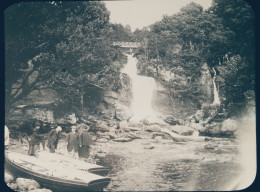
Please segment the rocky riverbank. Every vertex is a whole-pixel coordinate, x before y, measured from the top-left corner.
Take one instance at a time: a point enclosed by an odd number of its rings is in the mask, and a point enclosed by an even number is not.
[[[212,164],[216,163],[221,166],[226,163],[238,166],[238,157],[239,151],[237,147],[239,143],[235,137],[230,138],[202,136],[203,131],[207,130],[208,125],[204,126],[201,122],[175,120],[169,116],[164,119],[164,124],[150,123],[147,119],[142,122],[112,121],[97,121],[95,125],[95,129],[90,129],[90,133],[95,144],[91,146],[91,150],[90,157],[84,161],[109,166],[111,169],[108,176],[112,178],[111,183],[106,190],[134,190],[137,183],[138,190],[169,190],[169,185],[165,184],[159,187],[154,185],[168,180],[164,178],[158,179],[152,176],[154,171],[158,174],[171,174],[167,171],[159,170],[158,166],[166,164],[170,161],[175,162],[184,162],[184,168],[186,166],[185,161],[191,161],[200,164]],[[40,184],[27,180],[20,182],[21,178],[15,178],[6,173],[6,182],[11,189],[20,190],[31,192],[49,192],[48,189],[41,189]],[[24,138],[22,143],[17,140],[11,139],[10,143],[9,150],[18,151],[26,154],[29,148],[27,140]],[[236,132],[238,122],[234,120],[227,120],[218,125],[218,132],[225,131],[225,128]],[[67,133],[63,132],[57,148],[56,153],[66,155],[66,144],[65,140]],[[179,181],[183,186],[175,186],[174,190],[184,189],[188,189],[185,183],[187,181]],[[202,189],[212,190],[203,185]],[[207,179],[211,178],[205,172]],[[25,186],[19,183],[29,183]],[[236,177],[237,171],[232,177]],[[141,183],[148,183],[149,185],[144,185]],[[148,178],[144,180],[138,178],[146,178]],[[183,175],[187,180],[187,176]],[[195,120],[195,117],[190,118]],[[228,174],[223,170],[226,175]]]
[[[34,180],[33,179],[29,179],[21,178],[20,177],[16,178],[10,173],[6,171],[5,170],[5,175],[4,175],[7,186],[11,189],[15,191],[22,192],[53,192],[49,189],[44,188],[40,188],[40,184]]]

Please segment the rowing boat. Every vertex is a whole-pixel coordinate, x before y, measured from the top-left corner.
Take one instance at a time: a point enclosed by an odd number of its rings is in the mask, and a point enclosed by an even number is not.
[[[24,154],[10,151],[6,151],[5,156],[5,168],[18,177],[21,177],[33,179],[40,183],[41,187],[49,188],[55,192],[71,192],[96,191],[100,191],[110,183],[110,178],[101,176],[90,172],[89,171],[97,169],[102,168],[102,166],[97,165],[84,162],[85,161],[74,160],[75,162],[69,158],[64,156],[62,160],[62,155],[44,154],[39,154],[38,158]]]

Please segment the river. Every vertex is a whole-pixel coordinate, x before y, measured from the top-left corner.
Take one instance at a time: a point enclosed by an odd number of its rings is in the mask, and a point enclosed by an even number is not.
[[[142,138],[134,140],[130,142],[122,143],[118,143],[111,140],[104,146],[102,143],[99,147],[107,154],[102,158],[100,163],[111,168],[109,175],[112,179],[111,184],[104,190],[123,191],[145,191],[192,190],[198,191],[205,190],[225,190],[230,188],[232,184],[238,177],[241,172],[238,158],[237,141],[233,139],[209,139],[205,141],[176,142],[170,139],[159,137],[152,138],[152,133],[143,132]]]

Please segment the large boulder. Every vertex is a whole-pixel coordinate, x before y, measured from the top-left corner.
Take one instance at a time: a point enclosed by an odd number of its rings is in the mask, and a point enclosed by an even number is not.
[[[107,125],[107,123],[102,121],[98,121],[96,125],[92,127],[94,128],[92,129],[95,129],[95,131],[105,132],[109,132],[111,128],[111,127]]]
[[[5,171],[4,178],[5,182],[7,183],[11,183],[14,179],[14,177],[10,174],[6,172]]]
[[[112,140],[114,141],[119,142],[128,142],[134,140],[132,138],[126,137],[122,137],[118,138]]]
[[[187,125],[187,126],[192,128],[198,131],[205,130],[205,127],[202,127],[204,126],[198,123],[190,123],[188,124]]]
[[[235,121],[231,120],[227,120],[223,122],[225,123],[213,123],[206,125],[204,129],[200,130],[200,135],[206,136],[219,137],[235,137],[235,133],[237,129],[237,123]]]
[[[228,131],[233,132],[237,130],[238,126],[238,122],[236,120],[229,118],[230,119],[226,119],[223,123],[221,129],[223,131]]]
[[[76,124],[77,120],[77,118],[75,114],[73,112],[72,114],[64,115],[66,116],[57,119],[56,122],[59,124],[64,124],[64,125],[68,124],[72,125]]]
[[[148,132],[160,132],[161,128],[160,129],[160,125],[159,125],[153,124],[155,125],[152,125],[144,127],[144,130]]]
[[[17,185],[16,183],[12,183],[8,185],[12,190],[16,190],[18,186]]]
[[[178,119],[177,121],[173,116],[167,116],[164,120],[165,122],[171,125],[178,125],[179,123]]]
[[[34,180],[30,179],[21,178],[17,178],[16,181],[16,183],[19,189],[22,190],[28,190],[28,187],[32,188],[32,185],[36,190],[36,188],[40,188],[40,184]]]
[[[126,121],[122,121],[120,122],[118,127],[121,129],[124,129],[129,128],[128,122]]]
[[[116,118],[122,121],[127,120],[129,120],[132,116],[132,112],[129,107],[120,103],[116,103],[116,110],[115,114]]]

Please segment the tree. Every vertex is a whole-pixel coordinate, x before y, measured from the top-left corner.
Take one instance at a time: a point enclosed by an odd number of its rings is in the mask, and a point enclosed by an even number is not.
[[[226,44],[229,49],[228,56],[226,60],[223,64],[227,71],[225,75],[225,85],[224,87],[226,95],[226,101],[225,103],[230,112],[233,113],[237,111],[242,111],[246,106],[248,100],[254,100],[254,94],[250,94],[250,98],[248,98],[248,93],[254,92],[255,88],[255,18],[253,10],[249,4],[242,0],[232,0],[228,1],[220,0],[214,0],[213,5],[211,9],[216,16],[220,18],[225,30],[229,30],[232,31],[232,34],[229,39],[230,39]],[[236,110],[239,108],[241,110]]]
[[[6,113],[13,106],[15,102],[23,98],[29,94],[34,90],[50,87],[54,88],[58,87],[54,79],[64,71],[71,75],[73,80],[80,84],[81,81],[94,85],[99,82],[93,83],[87,75],[102,74],[106,66],[108,66],[120,56],[120,52],[116,49],[110,46],[111,44],[111,29],[109,26],[109,13],[103,3],[99,2],[31,2],[29,3],[18,3],[8,8],[5,13],[5,28],[6,50],[6,98]],[[66,87],[69,81],[63,85]]]

